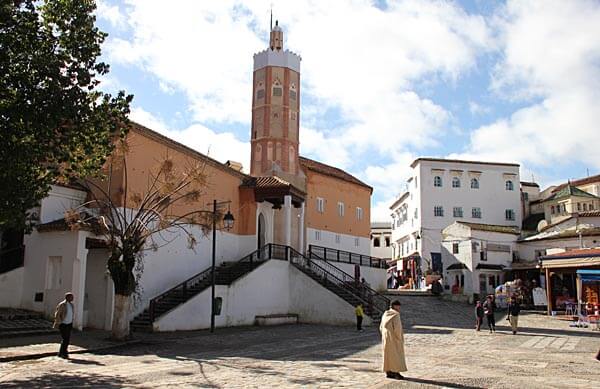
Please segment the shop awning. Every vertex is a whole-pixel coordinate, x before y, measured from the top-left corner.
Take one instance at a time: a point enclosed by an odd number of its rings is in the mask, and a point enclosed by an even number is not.
[[[481,264],[481,263],[476,266],[477,271],[478,270],[495,270],[500,271],[504,270],[504,266],[503,265],[489,264]]]
[[[581,270],[577,270],[577,274],[582,281],[583,282],[600,282],[600,270],[591,270],[583,269]]]
[[[463,263],[455,263],[450,265],[449,265],[446,270],[458,270],[467,269],[467,266]]]
[[[555,259],[544,257],[542,260],[542,267],[551,269],[556,268],[562,268],[587,267],[600,266],[600,257],[588,257],[566,258]]]

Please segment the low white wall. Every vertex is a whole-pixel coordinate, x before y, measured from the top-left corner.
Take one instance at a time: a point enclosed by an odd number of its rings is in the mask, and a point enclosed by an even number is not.
[[[276,260],[270,260],[247,275],[237,280],[228,288],[227,301],[227,326],[252,325],[257,315],[265,315],[295,313],[290,311],[289,262]]]
[[[21,299],[23,288],[24,268],[20,267],[0,275],[0,307],[19,308],[21,303]]]
[[[216,327],[254,325],[256,316],[265,315],[294,313],[299,315],[299,321],[305,323],[316,323],[338,325],[353,325],[355,321],[354,307],[301,272],[287,262],[278,260],[270,260],[247,275],[237,280],[230,286],[216,286],[215,296],[223,298],[221,314],[215,318]],[[210,327],[210,306],[211,292],[210,287],[187,302],[177,307],[157,320],[154,324],[155,331],[168,331],[205,329]],[[371,325],[371,319],[365,316],[364,325]]]
[[[387,269],[376,268],[365,266],[359,266],[360,270],[360,275],[359,279],[364,278],[371,288],[377,291],[383,292],[387,290]],[[355,268],[356,264],[343,263],[343,262],[328,261],[328,263],[338,268],[353,277],[355,276]],[[315,260],[315,263],[319,264],[324,261]]]
[[[353,325],[356,321],[356,319],[353,306],[318,283],[294,267],[289,265],[290,312],[299,314],[299,322],[304,323],[312,323],[336,325]],[[363,324],[368,325],[372,324],[372,321],[369,317],[365,316]]]
[[[187,302],[180,305],[155,321],[153,326],[155,331],[166,331],[193,330],[210,328],[211,316],[211,288],[208,288]],[[227,286],[221,286],[217,285],[215,288],[215,297],[223,297],[221,315],[215,317],[215,326],[222,327],[226,325],[226,315],[222,314],[227,311]]]
[[[140,281],[141,298],[136,306],[132,307],[131,318],[145,309],[151,299],[211,266],[212,256],[212,232],[204,237],[198,227],[188,226],[187,229],[192,230],[198,242],[193,249],[189,248],[187,237],[179,232],[171,234],[163,234],[166,240],[173,240],[157,251],[145,250],[143,260],[144,268]],[[223,262],[235,262],[256,249],[256,235],[237,235],[222,231],[217,231],[216,237],[217,245],[217,253],[216,260],[217,266]],[[160,246],[161,242],[155,242]]]

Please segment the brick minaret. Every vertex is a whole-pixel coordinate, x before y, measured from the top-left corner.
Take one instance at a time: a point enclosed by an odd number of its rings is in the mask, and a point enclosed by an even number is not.
[[[300,79],[300,58],[297,54],[283,49],[283,32],[276,22],[270,33],[270,43],[268,49],[254,55],[251,139],[251,175],[258,176],[278,175],[284,177],[297,177],[300,173],[298,157],[299,135]]]

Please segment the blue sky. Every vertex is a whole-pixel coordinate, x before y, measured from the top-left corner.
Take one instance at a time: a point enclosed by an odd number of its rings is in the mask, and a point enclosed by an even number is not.
[[[446,157],[521,163],[522,180],[536,179],[542,186],[600,172],[600,108],[600,2],[591,0],[555,1],[372,1],[273,1],[274,16],[285,31],[285,47],[302,55],[301,115],[300,154],[343,168],[373,186],[372,220],[386,220],[390,203],[402,190],[412,159],[422,156]],[[131,118],[222,161],[229,159],[238,160],[248,167],[252,54],[267,48],[270,1],[192,1],[102,0],[98,4],[98,25],[110,35],[104,44],[103,59],[111,64],[111,72],[101,85],[107,92],[122,89],[135,95]]]

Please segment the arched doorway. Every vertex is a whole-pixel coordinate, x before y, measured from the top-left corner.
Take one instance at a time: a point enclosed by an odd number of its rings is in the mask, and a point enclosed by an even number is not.
[[[260,213],[258,219],[258,227],[257,237],[258,239],[257,246],[258,250],[266,244],[266,240],[265,236],[266,232],[266,224],[265,219],[262,213]]]

